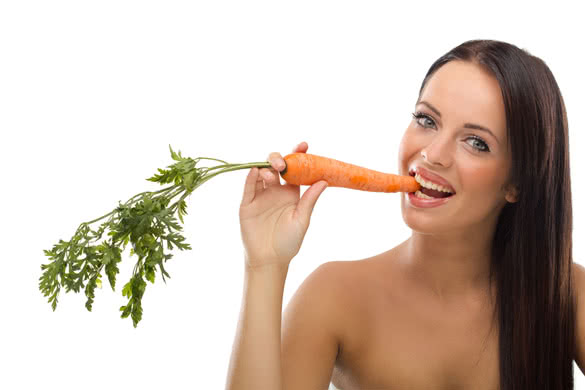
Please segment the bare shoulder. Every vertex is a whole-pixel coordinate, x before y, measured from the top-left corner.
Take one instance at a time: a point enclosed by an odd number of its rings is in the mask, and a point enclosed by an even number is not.
[[[329,261],[319,266],[307,277],[303,283],[314,285],[314,289],[318,289],[329,298],[335,301],[343,298],[343,295],[352,279],[350,275],[355,267],[352,261]]]
[[[352,316],[347,314],[351,308],[351,304],[355,299],[356,292],[360,287],[359,278],[359,273],[363,271],[360,261],[347,261],[340,260],[336,261],[330,261],[322,264],[309,275],[305,282],[314,285],[315,290],[318,288],[321,293],[327,295],[324,298],[328,305],[329,314],[341,322]]]
[[[578,263],[573,262],[572,265],[572,271],[573,273],[576,286],[575,287],[581,286],[582,288],[584,281],[585,283],[585,267],[582,265]]]
[[[347,322],[351,317],[351,305],[347,302],[351,294],[352,284],[348,264],[342,261],[332,261],[322,264],[312,271],[301,284],[287,305],[283,314],[281,338],[283,378],[284,387],[293,389],[324,389],[329,385],[332,373],[342,350],[347,328]]]
[[[285,311],[285,316],[290,318],[290,324],[296,323],[300,317],[301,313],[312,316],[322,329],[327,330],[330,337],[341,343],[344,331],[344,325],[350,316],[350,301],[356,285],[355,281],[352,277],[353,262],[339,261],[330,261],[320,265],[305,278],[291,299]]]
[[[364,294],[373,291],[378,291],[376,287],[380,287],[380,281],[387,281],[390,274],[395,272],[391,266],[390,256],[388,254],[383,260],[380,255],[372,257],[358,260],[332,261],[325,263],[318,267],[310,277],[319,278],[330,290],[333,296],[337,302],[344,302],[347,310],[347,304],[352,303],[363,302]]]
[[[340,260],[323,263],[308,276],[303,283],[308,285],[303,289],[313,296],[321,296],[317,299],[322,303],[322,309],[327,311],[327,316],[334,320],[336,333],[342,342],[356,332],[362,324],[373,301],[372,297],[378,290],[380,274],[379,267],[375,257],[357,260]]]
[[[572,272],[574,284],[573,286],[576,300],[576,353],[575,360],[581,371],[585,373],[585,267],[577,263],[573,262],[572,265]]]
[[[384,305],[383,301],[393,295],[390,290],[395,286],[399,285],[397,280],[401,278],[400,268],[396,266],[396,255],[392,250],[375,256],[358,260],[332,261],[321,265],[315,272],[331,292],[330,301],[330,308],[339,321],[340,326],[338,330],[343,343],[355,338],[355,336],[364,333],[364,327],[369,321],[377,317],[377,314]]]

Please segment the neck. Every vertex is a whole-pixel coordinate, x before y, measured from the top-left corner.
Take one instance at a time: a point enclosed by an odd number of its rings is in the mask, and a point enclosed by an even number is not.
[[[447,301],[472,294],[486,291],[489,286],[489,272],[491,257],[492,236],[486,235],[484,231],[478,234],[469,231],[465,233],[424,234],[413,231],[412,236],[401,245],[404,252],[402,257],[414,280],[433,293],[439,300]]]

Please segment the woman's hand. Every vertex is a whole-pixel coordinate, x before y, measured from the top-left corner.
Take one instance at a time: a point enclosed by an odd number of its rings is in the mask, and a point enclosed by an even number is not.
[[[300,186],[280,182],[280,171],[284,170],[285,164],[283,157],[277,151],[269,154],[268,159],[272,168],[252,168],[246,179],[243,197],[239,212],[241,231],[246,257],[246,267],[251,269],[271,265],[287,267],[292,259],[299,251],[310,222],[310,218],[317,200],[328,184],[324,181],[320,181],[310,186],[300,199]],[[303,142],[293,149],[293,153],[307,153],[308,143]]]

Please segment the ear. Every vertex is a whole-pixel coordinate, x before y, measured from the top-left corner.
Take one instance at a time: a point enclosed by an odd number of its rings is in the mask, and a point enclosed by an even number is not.
[[[519,190],[518,189],[515,185],[509,185],[507,188],[505,195],[505,199],[510,203],[514,203],[518,201]]]

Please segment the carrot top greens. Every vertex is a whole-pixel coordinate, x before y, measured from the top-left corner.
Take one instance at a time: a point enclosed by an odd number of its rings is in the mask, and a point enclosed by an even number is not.
[[[165,241],[168,250],[172,250],[175,246],[181,250],[192,250],[191,246],[185,242],[185,237],[181,234],[182,228],[174,214],[184,223],[183,216],[187,215],[186,197],[203,183],[221,173],[242,169],[270,167],[270,162],[258,162],[243,164],[231,164],[214,158],[200,157],[194,159],[181,156],[181,152],[175,153],[169,144],[172,159],[178,161],[164,169],[158,169],[158,173],[145,180],[172,185],[155,192],[143,192],[135,195],[109,213],[92,221],[81,223],[74,235],[69,241],[60,240],[51,250],[44,250],[44,254],[49,257],[50,263],[41,265],[42,275],[39,279],[39,288],[55,311],[58,301],[58,297],[62,287],[68,292],[72,290],[77,293],[83,288],[87,299],[85,306],[88,311],[92,310],[96,287],[101,288],[102,272],[106,275],[113,291],[115,291],[116,276],[119,272],[118,263],[127,244],[131,243],[130,256],[137,255],[138,258],[131,277],[122,290],[122,295],[128,298],[127,304],[120,307],[121,318],[131,317],[135,328],[142,318],[142,299],[147,285],[146,280],[154,284],[157,267],[164,282],[170,277],[163,264],[174,256],[164,251]],[[202,159],[218,161],[222,164],[211,167],[196,167]],[[96,230],[91,230],[90,225],[107,218]],[[106,231],[108,237],[99,242]]]

